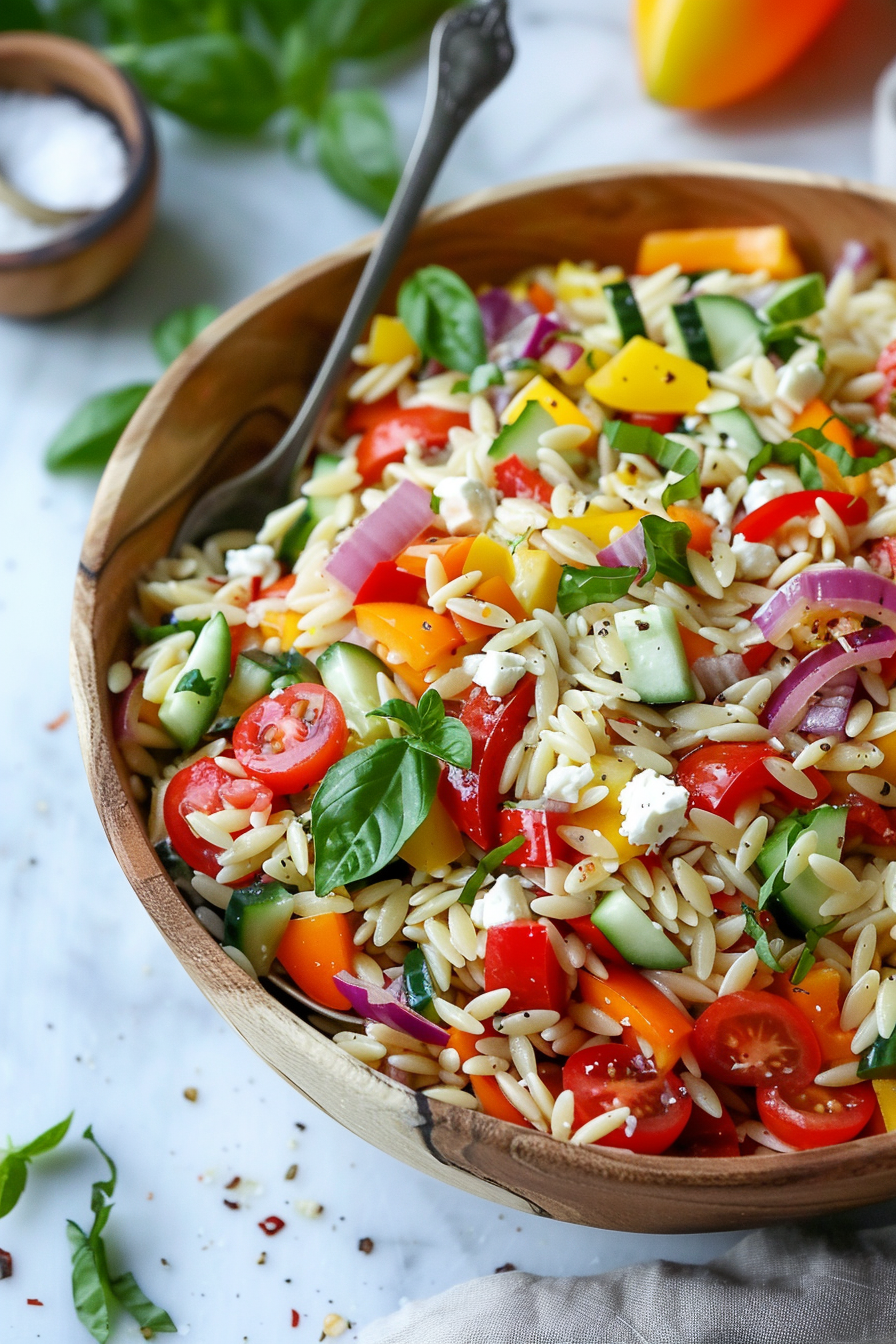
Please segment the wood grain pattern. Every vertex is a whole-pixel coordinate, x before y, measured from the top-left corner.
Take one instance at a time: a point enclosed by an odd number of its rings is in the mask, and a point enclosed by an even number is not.
[[[427,1101],[355,1061],[243,974],[200,927],[156,860],[112,739],[106,669],[126,648],[126,616],[138,567],[165,553],[179,521],[204,481],[224,475],[226,463],[273,441],[284,418],[295,409],[360,271],[371,239],[363,239],[270,285],[218,319],[170,369],[137,412],[103,477],[87,533],[75,595],[72,637],[72,679],[83,754],[100,816],[117,856],[134,889],[183,965],[217,1009],[268,1063],[326,1112],[391,1155],[462,1188],[505,1204],[573,1222],[631,1231],[703,1231],[748,1226],[873,1202],[896,1195],[896,1133],[806,1154],[719,1160],[645,1157],[600,1147],[576,1148],[481,1114]],[[640,234],[657,227],[784,222],[808,266],[829,269],[845,240],[858,237],[873,246],[892,273],[896,262],[896,194],[809,174],[731,165],[680,164],[612,168],[519,184],[475,195],[428,212],[410,242],[386,305],[405,274],[422,264],[438,262],[460,271],[470,283],[504,280],[521,267],[565,257],[631,266]]]
[[[21,89],[43,94],[70,92],[112,118],[119,128],[128,150],[128,180],[124,192],[112,205],[91,215],[61,239],[24,252],[0,253],[0,313],[18,317],[44,317],[77,307],[105,291],[130,267],[145,242],[154,214],[157,173],[157,156],[154,133],[143,100],[129,79],[90,47],[72,39],[36,32],[0,33],[0,87]]]

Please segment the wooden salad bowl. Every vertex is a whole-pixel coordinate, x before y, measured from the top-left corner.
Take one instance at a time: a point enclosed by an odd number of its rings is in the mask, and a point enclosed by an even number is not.
[[[296,408],[356,283],[372,241],[367,237],[289,274],[246,299],[214,322],[164,375],[134,416],[102,478],[85,540],[74,600],[72,654],[74,700],[86,769],[103,824],[128,880],[178,958],[209,1000],[267,1063],[328,1114],[393,1156],[463,1189],[515,1208],[585,1225],[639,1232],[695,1232],[746,1227],[868,1204],[896,1195],[896,1133],[811,1152],[729,1159],[642,1156],[598,1146],[574,1146],[474,1111],[431,1101],[350,1058],[315,1027],[239,969],[198,923],[154,853],[113,737],[107,668],[129,651],[128,616],[138,569],[166,553],[179,522],[198,493],[272,444]],[[721,164],[682,163],[594,169],[484,191],[427,212],[411,239],[384,305],[387,309],[404,274],[433,261],[458,270],[472,285],[502,281],[532,263],[588,258],[633,268],[638,238],[648,230],[666,227],[782,223],[808,267],[829,270],[846,239],[866,240],[892,274],[896,273],[896,192],[802,172]]]

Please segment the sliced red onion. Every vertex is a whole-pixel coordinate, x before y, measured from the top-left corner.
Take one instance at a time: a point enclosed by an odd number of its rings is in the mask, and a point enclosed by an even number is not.
[[[382,1023],[428,1044],[446,1046],[450,1040],[447,1030],[430,1021],[400,1001],[386,989],[377,987],[341,970],[333,978],[337,987],[345,996],[359,1015],[367,1019]]]
[[[855,669],[849,669],[839,677],[832,679],[823,689],[820,699],[809,707],[798,727],[799,733],[835,737],[841,740],[845,737],[846,724],[854,696],[858,675]]]
[[[434,517],[428,491],[405,479],[386,500],[358,524],[327,561],[325,571],[343,585],[351,595],[356,594],[377,563],[392,560],[426,528],[432,525]]]
[[[555,341],[539,356],[542,363],[559,372],[567,372],[575,366],[584,353],[583,346],[573,341],[565,339],[560,339]]]
[[[643,530],[639,522],[636,526],[625,533],[597,554],[597,563],[602,566],[639,566],[647,561]],[[625,513],[620,513],[619,517],[625,517]]]
[[[493,360],[503,367],[519,359],[538,359],[550,338],[562,328],[558,319],[538,313],[533,313],[521,321],[491,352]]]
[[[896,630],[896,583],[876,573],[841,567],[832,567],[827,569],[805,570],[788,581],[754,614],[753,619],[767,640],[774,643],[807,616],[818,610],[831,609],[873,618]]]
[[[727,653],[719,656],[712,655],[701,657],[694,661],[693,670],[708,698],[713,699],[734,684],[750,676],[749,670],[741,654]]]
[[[486,343],[490,347],[500,341],[524,319],[535,311],[533,306],[527,301],[520,302],[513,299],[507,290],[502,288],[494,288],[478,296],[478,301],[483,321]]]
[[[760,717],[760,722],[776,736],[791,730],[802,720],[811,698],[842,673],[872,660],[887,658],[896,652],[896,632],[883,626],[870,630],[858,631],[837,639],[805,656],[774,691]]]
[[[143,701],[142,686],[145,676],[145,671],[135,675],[127,687],[117,696],[113,715],[114,735],[118,743],[133,743],[137,741],[136,727]]]
[[[855,291],[867,289],[877,276],[880,268],[876,258],[864,242],[856,240],[847,240],[843,246],[832,271],[832,279],[845,270],[851,271],[853,275],[853,286]]]

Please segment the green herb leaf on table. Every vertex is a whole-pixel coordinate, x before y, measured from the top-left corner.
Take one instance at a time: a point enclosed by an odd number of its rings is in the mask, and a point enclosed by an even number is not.
[[[99,1344],[106,1344],[112,1329],[111,1287],[102,1253],[75,1221],[67,1220],[66,1228],[72,1255],[72,1289],[75,1311],[83,1326]]]
[[[694,585],[694,579],[687,557],[687,546],[691,538],[691,532],[686,523],[671,521],[652,514],[641,520],[640,525],[644,538],[647,567],[646,572],[639,581],[639,586],[652,580],[657,571],[673,581],[686,586]]]
[[[25,1187],[27,1179],[27,1166],[35,1157],[40,1156],[56,1148],[66,1136],[73,1116],[73,1111],[65,1119],[44,1132],[28,1143],[18,1148],[10,1145],[0,1162],[0,1218],[6,1216],[16,1205]]]
[[[402,284],[398,297],[398,314],[425,357],[435,359],[447,368],[470,374],[487,360],[487,355],[483,321],[478,302],[469,286],[455,273],[441,266],[431,265],[419,270]]]
[[[378,57],[407,45],[427,33],[442,13],[450,6],[451,0],[339,0],[312,0],[307,17],[309,27],[316,40],[337,59],[360,60]]]
[[[289,25],[283,35],[280,51],[280,63],[284,102],[300,110],[309,121],[318,115],[328,92],[331,75],[331,57],[329,52],[318,44],[308,22],[300,20]]]
[[[33,0],[3,0],[3,4],[0,8],[0,31],[19,31],[43,29],[46,25],[43,17]]]
[[[472,905],[487,876],[503,863],[505,859],[521,847],[524,843],[524,836],[519,835],[485,854],[480,860],[474,872],[465,884],[458,899],[461,904]]]
[[[666,486],[662,496],[663,508],[681,499],[692,499],[700,493],[699,469],[701,461],[694,450],[644,426],[633,425],[624,421],[609,421],[603,429],[612,447],[622,453],[649,456],[663,470],[676,473],[681,479]]]
[[[582,570],[564,565],[558,590],[557,605],[563,615],[568,615],[594,603],[613,602],[626,595],[632,583],[641,571],[639,567],[590,566]]]
[[[193,306],[181,308],[171,313],[155,326],[152,333],[153,346],[160,361],[167,368],[220,313],[220,309],[210,304],[198,304]]]
[[[746,921],[745,932],[754,941],[759,959],[770,969],[776,972],[782,972],[783,968],[770,949],[768,935],[756,918],[754,911],[744,902],[742,908]]]
[[[317,153],[320,166],[340,190],[379,214],[385,214],[400,178],[402,167],[390,118],[380,95],[374,90],[341,90],[332,94],[322,104],[317,129]]]
[[[18,1149],[18,1154],[27,1161],[31,1161],[34,1157],[45,1154],[58,1146],[66,1136],[70,1127],[74,1112],[71,1112],[67,1117],[38,1136],[34,1140]]]
[[[141,1290],[132,1273],[128,1271],[111,1280],[111,1289],[118,1301],[136,1321],[143,1331],[151,1331],[157,1333],[177,1333],[177,1327],[166,1311],[153,1303]]]
[[[96,395],[90,398],[78,408],[50,443],[45,454],[45,465],[53,472],[94,469],[104,466],[136,410],[153,385],[148,383],[139,383]]]

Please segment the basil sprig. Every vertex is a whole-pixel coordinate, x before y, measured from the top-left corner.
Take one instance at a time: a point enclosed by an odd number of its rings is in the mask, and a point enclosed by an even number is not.
[[[311,812],[315,860],[315,892],[323,896],[339,886],[365,878],[386,866],[426,818],[434,800],[440,772],[440,760],[466,770],[472,765],[472,742],[466,726],[445,716],[444,705],[436,690],[429,689],[416,707],[394,699],[370,713],[402,723],[408,735],[382,740],[345,757],[329,769],[313,799]]]
[[[317,150],[318,162],[332,182],[346,194],[382,216],[386,213],[401,174],[402,165],[391,120],[379,92],[368,89],[347,89],[333,93],[322,103],[317,128]]]
[[[419,270],[402,284],[397,303],[398,315],[426,358],[434,359],[446,367],[470,374],[488,361],[483,321],[479,305],[471,289],[457,274],[442,266],[430,265]]]
[[[689,586],[695,582],[687,558],[687,547],[692,535],[687,524],[651,515],[642,519],[638,525],[642,533],[645,551],[645,566],[593,566],[580,569],[564,565],[558,590],[557,604],[562,614],[567,615],[593,603],[615,601],[627,594],[633,581],[637,578],[639,587],[651,581],[658,571],[673,581]]]
[[[694,450],[678,443],[645,426],[634,425],[624,421],[610,421],[604,427],[604,431],[612,447],[622,453],[648,456],[665,471],[670,471],[679,475],[681,479],[666,486],[661,497],[664,509],[677,500],[695,498],[700,492],[700,459]]]
[[[113,1207],[111,1201],[117,1181],[117,1171],[114,1163],[95,1138],[89,1125],[82,1136],[95,1146],[108,1165],[109,1177],[92,1183],[91,1208],[94,1218],[89,1235],[73,1220],[67,1220],[67,1233],[72,1252],[72,1287],[75,1310],[80,1321],[99,1344],[106,1344],[112,1329],[114,1304],[116,1300],[132,1315],[142,1329],[160,1333],[177,1333],[177,1327],[165,1311],[152,1303],[140,1289],[131,1273],[126,1272],[112,1279],[109,1272],[103,1234]]]
[[[507,858],[524,844],[525,837],[519,834],[502,845],[491,850],[481,858],[474,872],[465,884],[458,899],[461,904],[472,905],[486,877],[495,871]]]
[[[73,1115],[73,1111],[63,1120],[28,1143],[17,1148],[10,1143],[0,1163],[0,1218],[5,1217],[15,1206],[26,1186],[28,1166],[33,1159],[54,1149],[66,1137]]]

